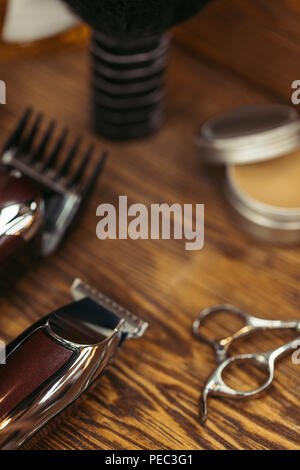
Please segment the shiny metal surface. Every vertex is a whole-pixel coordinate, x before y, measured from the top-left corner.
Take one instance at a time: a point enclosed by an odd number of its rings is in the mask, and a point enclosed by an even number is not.
[[[298,244],[300,240],[300,209],[285,209],[269,206],[248,197],[235,182],[233,174],[234,165],[240,165],[270,160],[286,155],[300,148],[300,120],[298,112],[292,107],[283,105],[267,104],[257,104],[233,109],[215,117],[204,123],[196,137],[196,144],[199,149],[199,158],[207,164],[226,166],[226,177],[225,192],[233,211],[237,224],[253,237],[264,241],[286,245]]]
[[[95,380],[114,357],[119,347],[127,337],[141,337],[148,325],[130,314],[138,326],[135,330],[131,327],[127,329],[127,311],[122,315],[123,308],[112,301],[108,302],[114,307],[114,311],[108,310],[107,298],[103,296],[104,302],[100,301],[103,295],[77,279],[72,288],[76,302],[54,312],[46,318],[44,324],[37,326],[56,342],[65,347],[71,349],[74,353],[65,370],[60,371],[35,392],[31,395],[0,421],[0,448],[6,450],[19,448],[80,396]],[[93,331],[93,342],[96,337],[100,341],[92,344],[80,344],[74,340],[75,336],[84,343]],[[87,302],[93,302],[93,311],[100,314],[92,316],[86,313]],[[19,343],[10,354],[23,344]],[[75,314],[72,320],[72,310]],[[86,293],[91,292],[92,297]],[[100,298],[96,302],[95,297]],[[37,331],[33,330],[30,335]],[[22,341],[26,341],[26,336]]]
[[[268,104],[251,105],[231,110],[215,117],[204,123],[196,137],[196,144],[199,149],[199,158],[206,163],[214,165],[225,165],[253,163],[273,159],[289,153],[300,147],[300,120],[299,115],[295,109],[289,106]]]
[[[90,194],[95,183],[103,168],[107,152],[102,152],[88,177],[85,174],[95,150],[93,143],[82,153],[80,149],[82,137],[77,137],[61,163],[57,164],[67,140],[68,129],[63,129],[58,138],[54,139],[55,121],[50,122],[45,131],[40,131],[43,118],[42,114],[34,115],[32,109],[27,109],[24,115],[11,135],[3,150],[0,160],[1,166],[24,176],[41,191],[45,205],[41,234],[40,253],[43,257],[53,253],[61,243],[75,220],[83,204]],[[74,160],[78,161],[77,169],[71,168]]]
[[[43,215],[44,207],[43,201],[41,200],[31,200],[26,203],[18,203],[18,202],[7,204],[0,206],[0,237],[21,236],[25,241],[29,241],[38,231],[41,225]]]
[[[196,319],[193,325],[193,334],[199,340],[206,343],[214,349],[216,356],[217,366],[205,383],[200,400],[200,411],[202,423],[206,421],[208,413],[208,408],[207,404],[209,396],[217,396],[233,398],[250,398],[258,395],[268,389],[274,381],[275,365],[277,359],[288,352],[293,350],[300,337],[295,339],[280,347],[264,353],[246,354],[229,357],[228,352],[230,347],[235,341],[254,333],[263,330],[271,330],[290,329],[300,333],[300,320],[283,321],[279,320],[265,320],[248,314],[242,310],[230,305],[219,305],[203,310]],[[227,386],[222,377],[223,371],[233,363],[249,361],[255,362],[263,368],[266,372],[267,377],[265,383],[260,387],[250,391],[239,391]],[[211,340],[201,333],[201,328],[206,320],[221,312],[227,312],[244,320],[244,325],[231,336],[217,340]]]
[[[290,245],[300,243],[300,209],[286,209],[268,205],[251,198],[241,190],[241,188],[237,185],[233,176],[233,167],[229,165],[226,169],[226,194],[229,201],[235,212],[239,225],[254,237],[265,241],[284,245]]]
[[[128,337],[137,338],[142,337],[148,327],[148,323],[140,319],[135,315],[106,296],[97,290],[88,285],[84,283],[79,279],[75,279],[72,285],[71,289],[74,300],[80,300],[86,297],[88,297],[111,311],[123,319],[126,320],[126,324],[124,324],[124,330]]]

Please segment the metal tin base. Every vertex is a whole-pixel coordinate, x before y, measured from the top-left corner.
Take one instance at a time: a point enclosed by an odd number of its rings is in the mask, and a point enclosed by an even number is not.
[[[235,218],[240,227],[244,229],[249,234],[257,239],[279,245],[295,245],[300,243],[300,209],[286,209],[274,206],[270,206],[247,196],[236,183],[232,174],[232,166],[226,168],[226,194],[230,203],[234,210]]]

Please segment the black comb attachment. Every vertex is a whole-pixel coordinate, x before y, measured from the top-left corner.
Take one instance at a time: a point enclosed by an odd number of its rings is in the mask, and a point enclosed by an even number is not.
[[[3,152],[4,152],[19,145],[21,138],[21,137],[32,112],[32,108],[27,108],[24,114],[19,122],[11,134],[9,138],[5,144],[3,148]]]
[[[102,152],[97,159],[96,154],[96,147],[94,143],[85,145],[81,136],[75,137],[68,146],[68,138],[69,130],[65,127],[60,133],[54,120],[44,124],[44,118],[41,113],[34,115],[33,109],[27,109],[17,126],[13,131],[4,148],[1,158],[1,164],[26,176],[41,189],[45,204],[44,218],[43,222],[41,250],[44,255],[52,254],[77,219],[83,205],[90,194],[103,168],[107,155],[106,151]]]
[[[25,174],[43,186],[44,185],[53,190],[61,188],[58,192],[71,191],[77,191],[85,195],[87,195],[100,174],[107,155],[105,150],[96,161],[90,176],[84,181],[83,179],[85,171],[90,165],[96,150],[95,144],[90,144],[87,149],[83,149],[83,156],[79,155],[83,140],[81,136],[76,137],[71,146],[66,152],[65,158],[62,154],[65,147],[67,147],[67,140],[69,132],[68,128],[64,128],[57,138],[53,137],[57,126],[56,121],[52,120],[48,125],[45,131],[41,129],[44,119],[42,114],[40,113],[35,116],[32,109],[28,108],[12,133],[4,147],[2,162],[7,164]],[[79,160],[74,169],[73,162]],[[9,152],[9,156],[5,154]]]

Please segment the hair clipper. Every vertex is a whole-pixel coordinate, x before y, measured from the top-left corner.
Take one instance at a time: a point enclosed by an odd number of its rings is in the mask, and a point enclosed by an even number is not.
[[[0,449],[11,450],[21,448],[34,438],[40,435],[40,431],[49,429],[50,422],[57,417],[71,404],[77,400],[100,375],[113,358],[121,345],[127,338],[140,338],[149,325],[101,293],[77,279],[73,284],[71,290],[74,302],[55,311],[30,327],[7,347],[6,364],[0,365]]]

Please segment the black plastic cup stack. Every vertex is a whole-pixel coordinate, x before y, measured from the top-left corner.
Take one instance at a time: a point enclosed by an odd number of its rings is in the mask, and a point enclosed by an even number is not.
[[[119,39],[108,37],[97,31],[93,31],[91,45],[92,67],[92,116],[94,130],[103,136],[115,140],[123,140],[144,137],[152,134],[162,126],[165,116],[165,71],[167,64],[167,58],[169,46],[169,38],[167,34],[161,36],[123,41]]]
[[[173,26],[181,23],[200,11],[210,0],[63,0],[81,19],[90,25],[93,31],[91,45],[92,77],[92,121],[95,132],[112,140],[127,140],[149,136],[154,133],[162,126],[165,116],[165,101],[166,89],[164,81],[169,44],[169,39],[166,32]]]

